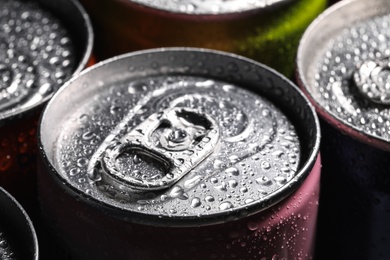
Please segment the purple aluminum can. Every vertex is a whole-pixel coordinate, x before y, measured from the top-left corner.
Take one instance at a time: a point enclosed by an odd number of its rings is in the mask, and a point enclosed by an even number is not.
[[[92,26],[88,16],[80,3],[75,0],[36,0],[32,1],[16,0],[0,0],[0,185],[15,197],[31,215],[36,213],[36,168],[37,144],[36,133],[39,116],[44,105],[61,85],[75,73],[80,72],[86,65],[91,55],[93,40]]]
[[[313,108],[299,89],[283,76],[263,65],[238,55],[203,49],[181,48],[166,48],[131,53],[102,62],[69,81],[51,100],[43,113],[39,130],[42,162],[38,176],[38,188],[42,212],[58,241],[74,259],[301,259],[312,259],[318,201],[320,168],[319,147],[320,134],[317,118]]]
[[[321,149],[323,161],[319,215],[318,246],[317,251],[319,259],[388,259],[390,254],[390,139],[389,130],[390,108],[389,104],[390,32],[390,2],[386,0],[362,1],[348,1],[344,0],[331,7],[313,22],[304,35],[299,46],[297,62],[297,79],[301,87],[315,106],[320,116],[323,135]]]
[[[27,213],[15,198],[0,186],[0,259],[5,260],[13,260],[24,259],[39,260],[39,252],[38,241],[34,226]]]

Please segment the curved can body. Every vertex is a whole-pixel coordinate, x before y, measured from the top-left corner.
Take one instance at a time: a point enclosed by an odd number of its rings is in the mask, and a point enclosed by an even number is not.
[[[0,185],[13,195],[29,213],[36,212],[36,167],[37,145],[36,134],[39,116],[45,103],[59,87],[74,73],[79,73],[86,65],[91,55],[93,38],[91,22],[81,4],[74,0],[56,2],[43,0],[37,1],[18,1],[0,0],[0,7],[0,164]],[[72,19],[67,13],[72,13]]]
[[[318,258],[323,259],[351,259],[387,259],[390,253],[390,211],[389,152],[390,148],[389,127],[389,95],[388,86],[389,50],[390,46],[388,24],[390,20],[390,5],[388,1],[341,1],[330,8],[311,25],[303,37],[298,51],[297,80],[304,91],[315,106],[320,116],[323,136],[321,147],[321,152],[323,161],[319,215],[318,246]]]
[[[0,252],[0,259],[26,259],[39,260],[39,252],[38,241],[34,226],[25,210],[23,208],[15,199],[12,195],[0,187],[0,245],[1,243]]]
[[[166,48],[131,53],[105,61],[87,70],[70,80],[49,103],[42,116],[39,133],[42,150],[38,187],[42,212],[58,241],[74,259],[127,259],[252,259],[277,257],[312,259],[318,201],[320,169],[319,146],[320,135],[318,121],[313,109],[297,87],[278,73],[261,64],[237,55],[205,49],[181,48]]]
[[[182,1],[169,0],[165,1],[131,0],[98,1],[84,0],[82,2],[90,14],[96,28],[96,36],[97,53],[103,59],[131,51],[162,47],[195,47],[208,48],[235,53],[251,58],[270,66],[289,77],[293,75],[294,61],[299,40],[306,28],[314,18],[326,8],[327,0],[287,0],[271,1],[267,0],[251,1],[244,0],[224,1],[219,0],[213,1]]]

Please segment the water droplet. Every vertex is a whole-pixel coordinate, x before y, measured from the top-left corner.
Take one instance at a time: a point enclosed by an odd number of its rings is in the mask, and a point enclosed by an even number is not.
[[[74,176],[80,173],[80,169],[78,168],[73,168],[69,171],[69,175],[72,176]]]
[[[218,179],[213,177],[213,178],[210,179],[211,183],[215,183],[213,184],[218,183]]]
[[[135,83],[133,82],[129,84],[128,89],[128,93],[133,94],[138,94],[136,93],[147,91],[148,87],[146,86],[148,85],[143,82],[137,82]]]
[[[225,182],[222,182],[221,185],[217,186],[215,186],[215,189],[219,191],[223,192],[227,191],[227,186]]]
[[[274,179],[278,184],[282,185],[286,183],[287,183],[287,179],[285,177],[279,176],[277,177],[274,178]]]
[[[7,248],[8,247],[8,243],[4,240],[0,241],[0,247],[3,248]]]
[[[169,194],[171,198],[177,198],[183,200],[187,200],[188,198],[188,196],[181,187],[177,186],[174,186],[171,190]]]
[[[248,192],[248,188],[247,187],[243,187],[239,190],[243,193],[244,193]]]
[[[219,169],[222,168],[223,164],[223,161],[217,159],[215,160],[213,165],[215,169]]]
[[[234,207],[232,203],[228,201],[224,202],[219,205],[219,209],[221,210],[225,210],[232,209]]]
[[[238,182],[235,180],[230,180],[228,181],[229,187],[234,188],[238,186]]]
[[[133,162],[134,164],[138,164],[142,163],[142,160],[136,153],[133,157]]]
[[[205,201],[208,202],[213,202],[215,199],[213,196],[209,195],[208,194],[205,198]]]
[[[194,197],[196,198],[193,198],[191,202],[191,206],[192,208],[196,208],[200,206],[201,205],[201,201],[198,197]]]
[[[183,158],[176,158],[174,162],[175,164],[175,165],[179,166],[183,164],[185,161]]]
[[[263,186],[268,186],[272,185],[272,181],[267,178],[269,177],[263,176],[261,178],[257,178],[256,180],[256,184],[257,183]]]
[[[238,176],[239,175],[239,171],[238,169],[234,167],[231,167],[227,169],[226,168],[225,172],[230,175],[234,176]]]
[[[247,200],[246,198],[244,202],[246,203],[244,204],[249,204],[255,201],[255,200],[251,198],[247,198]]]
[[[284,153],[282,150],[279,150],[272,153],[272,154],[274,157],[281,158]]]
[[[253,231],[257,230],[258,226],[259,225],[255,222],[249,222],[248,225],[248,229],[252,231]]]
[[[240,161],[240,159],[237,155],[233,155],[229,157],[229,161],[233,164],[234,164]]]
[[[271,167],[270,163],[266,161],[262,161],[261,164],[261,168],[264,170],[269,170]]]
[[[86,158],[79,158],[77,161],[77,166],[82,167],[86,166],[88,163],[88,159]]]
[[[185,181],[184,183],[184,187],[189,189],[190,188],[197,186],[202,179],[202,176],[198,175],[197,175],[193,177],[192,178]]]
[[[83,114],[78,118],[78,122],[83,125],[87,123],[89,120],[89,116],[85,114]]]

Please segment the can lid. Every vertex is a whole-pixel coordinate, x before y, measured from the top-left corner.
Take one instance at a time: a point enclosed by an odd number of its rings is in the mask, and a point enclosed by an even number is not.
[[[0,259],[26,259],[39,260],[39,247],[36,232],[32,222],[30,218],[16,199],[0,186],[0,209],[2,213],[0,215]]]
[[[16,1],[0,0],[0,120],[16,115],[42,103],[79,69],[78,64],[83,59],[79,59],[81,49],[74,40],[74,33],[69,31],[69,25],[63,21],[55,14],[38,1]],[[70,1],[61,1],[60,6],[67,10],[74,10],[68,6],[79,6]],[[89,56],[89,51],[86,46],[83,51]],[[78,26],[90,30],[91,26]],[[86,41],[85,45],[92,44]]]
[[[280,201],[296,189],[308,174],[317,156],[319,137],[318,123],[313,109],[298,89],[284,77],[260,64],[236,55],[208,50],[188,48],[169,48],[132,53],[111,59],[83,72],[65,85],[49,103],[42,118],[40,129],[41,142],[45,155],[55,169],[54,176],[66,182],[72,192],[81,193],[88,198],[87,203],[100,202],[101,207],[114,208],[127,215],[132,214],[132,221],[177,225],[186,225],[224,221],[230,215],[233,219],[261,211]]]
[[[389,42],[390,2],[385,0],[373,0],[368,4],[363,1],[343,1],[336,4],[323,13],[309,26],[301,40],[298,52],[297,62],[298,78],[301,86],[316,106],[317,110],[322,117],[336,127],[363,142],[390,151],[390,127],[388,123],[390,119],[390,46]]]
[[[226,14],[244,12],[253,10],[269,8],[282,3],[290,2],[293,0],[259,0],[255,1],[251,0],[209,0],[207,1],[201,0],[134,0],[128,0],[135,3],[161,10],[177,13],[189,14],[198,15],[211,15]]]

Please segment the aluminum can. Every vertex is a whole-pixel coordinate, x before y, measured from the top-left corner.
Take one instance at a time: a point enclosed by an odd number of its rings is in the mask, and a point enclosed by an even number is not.
[[[0,259],[5,260],[24,259],[39,260],[39,252],[38,241],[33,223],[27,213],[17,200],[10,194],[7,191],[0,187]]]
[[[26,1],[20,0],[0,0],[0,185],[14,196],[31,215],[36,209],[36,163],[37,149],[36,130],[40,113],[47,101],[58,88],[75,73],[80,72],[87,64],[91,55],[93,40],[92,25],[85,11],[79,2],[72,0],[53,1],[49,0]]]
[[[298,88],[282,75],[264,65],[238,55],[208,49],[186,48],[164,48],[135,52],[112,58],[85,70],[62,87],[49,102],[41,118],[39,134],[41,157],[38,175],[38,191],[43,215],[60,245],[75,259],[270,259],[312,259],[318,201],[320,170],[319,146],[320,138],[318,119],[313,108]]]
[[[390,36],[388,24],[390,24],[390,2],[385,0],[363,1],[364,0],[351,1],[343,0],[331,7],[313,22],[303,36],[298,50],[297,65],[297,81],[316,108],[321,120],[322,133],[321,152],[323,161],[318,229],[318,247],[317,251],[319,259],[388,259],[390,254],[390,179],[389,170],[390,164],[389,109],[389,64],[390,44],[388,40]]]
[[[162,47],[199,47],[225,51],[240,54],[259,61],[276,69],[288,77],[293,76],[294,63],[299,40],[304,31],[311,21],[327,7],[327,0],[232,0],[228,1],[220,0],[205,1],[201,0],[103,0],[99,1],[89,0],[81,0],[82,3],[90,14],[96,30],[96,53],[99,59],[104,59],[131,51]]]

